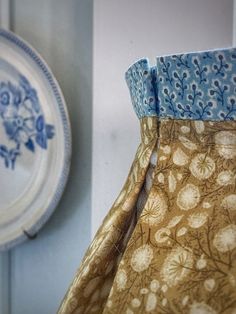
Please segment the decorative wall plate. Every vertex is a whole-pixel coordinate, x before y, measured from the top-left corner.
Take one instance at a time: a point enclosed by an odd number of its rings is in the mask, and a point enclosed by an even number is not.
[[[33,237],[47,220],[59,202],[67,180],[70,165],[71,149],[71,136],[68,115],[63,95],[55,78],[45,62],[33,48],[13,33],[0,29],[0,250],[8,249],[21,242],[28,237]]]

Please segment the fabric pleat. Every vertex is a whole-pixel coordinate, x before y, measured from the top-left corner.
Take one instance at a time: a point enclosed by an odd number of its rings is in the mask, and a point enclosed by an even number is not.
[[[160,124],[160,139],[157,164],[154,173],[153,183],[143,210],[126,248],[125,252],[120,262],[109,297],[104,310],[102,314],[121,313],[195,313],[232,313],[236,308],[236,173],[236,130],[234,121],[220,122],[209,122],[182,120],[162,120]]]
[[[101,313],[110,291],[113,282],[117,267],[122,256],[127,243],[135,225],[137,216],[136,203],[145,180],[145,176],[148,169],[151,156],[157,143],[157,126],[158,122],[156,117],[145,117],[140,120],[141,128],[141,143],[138,149],[126,182],[120,194],[101,225],[95,236],[93,241],[87,251],[76,276],[61,305],[58,313]]]
[[[144,314],[236,314],[236,113],[236,48],[214,50],[158,57],[156,66],[150,67],[147,59],[141,59],[129,67],[125,76],[129,89],[134,110],[140,120],[141,134],[141,143],[138,149],[126,182],[120,194],[99,228],[61,305],[58,313],[63,314],[79,313],[114,314]]]

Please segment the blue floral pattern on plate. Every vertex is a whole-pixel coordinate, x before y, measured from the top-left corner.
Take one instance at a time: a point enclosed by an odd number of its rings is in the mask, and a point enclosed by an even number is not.
[[[0,156],[4,161],[6,167],[9,168],[14,169],[17,158],[23,154],[23,147],[34,153],[37,146],[38,146],[46,150],[48,146],[48,141],[54,137],[54,126],[46,123],[44,116],[42,112],[36,90],[32,87],[27,79],[23,75],[19,75],[19,84],[15,85],[9,81],[5,82],[0,82],[0,114],[1,122],[7,138],[13,145],[13,147],[7,147],[6,145],[0,144]]]
[[[234,120],[236,116],[236,48],[225,49],[174,55],[157,58],[157,65],[153,68],[149,68],[147,59],[142,59],[131,66],[126,74],[126,78],[135,110],[139,118],[155,114],[149,108],[156,109],[156,114],[163,118],[189,119],[202,120]],[[149,102],[144,98],[147,94],[152,97],[155,97],[151,107]],[[146,77],[142,74],[144,70],[146,74]],[[148,80],[149,84],[144,84]],[[144,85],[145,88],[139,88]],[[136,76],[136,80],[132,79]]]

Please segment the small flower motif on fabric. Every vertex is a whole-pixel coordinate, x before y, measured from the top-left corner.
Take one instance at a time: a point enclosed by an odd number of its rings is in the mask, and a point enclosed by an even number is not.
[[[211,208],[212,205],[208,202],[203,202],[202,205],[202,207],[206,209]]]
[[[227,196],[222,200],[222,201],[221,205],[223,209],[231,211],[236,211],[236,194],[231,194]]]
[[[153,258],[153,250],[149,245],[145,244],[134,251],[134,252],[131,259],[131,265],[132,269],[136,272],[141,272],[147,269],[149,266]]]
[[[177,173],[177,177],[178,181],[181,181],[183,177],[184,176],[180,173]]]
[[[204,282],[204,287],[206,291],[211,292],[214,288],[216,284],[215,280],[211,278],[212,279],[206,279]]]
[[[218,133],[215,136],[216,149],[217,149],[220,156],[226,159],[233,159],[236,155],[236,134],[233,133],[228,131],[222,131]]]
[[[173,249],[171,253],[168,255],[163,264],[161,271],[161,276],[164,282],[170,287],[172,287],[176,285],[184,279],[188,275],[193,264],[193,256],[191,251],[183,248],[182,247],[178,247]]]
[[[146,288],[141,288],[140,290],[140,294],[143,295],[144,295],[148,294],[149,290]]]
[[[124,269],[120,269],[117,274],[116,277],[117,290],[120,291],[125,289],[127,281],[127,275],[125,270]]]
[[[163,174],[164,173],[159,173],[157,177],[157,178],[160,184],[161,182],[163,184],[165,180],[165,178]]]
[[[190,128],[186,126],[182,126],[180,129],[183,134],[188,134],[190,132]]]
[[[203,254],[196,262],[196,267],[199,271],[200,270],[205,268],[207,264],[207,260],[205,258]]]
[[[140,307],[141,303],[141,301],[139,299],[135,298],[131,301],[131,303],[132,307],[136,308]]]
[[[182,188],[179,192],[177,196],[177,204],[179,208],[186,211],[194,208],[197,206],[200,200],[200,195],[199,188],[193,184],[188,184]]]
[[[209,157],[205,154],[197,154],[193,159],[190,164],[189,168],[193,176],[199,179],[199,180],[203,180],[207,179],[214,173],[215,169],[215,163],[212,158]]]
[[[191,305],[190,306],[190,310],[189,314],[217,314],[217,313],[213,308],[206,304],[202,302],[195,302]]]
[[[220,172],[217,178],[217,183],[221,186],[225,186],[230,185],[235,183],[235,174],[230,170],[227,170]]]
[[[165,283],[161,288],[161,290],[164,294],[165,293],[168,291],[168,287]]]
[[[155,293],[160,288],[160,284],[158,280],[154,279],[153,279],[150,284],[150,290]]]
[[[169,145],[164,145],[166,146],[160,146],[160,150],[162,150],[164,154],[168,155],[169,153],[170,155],[171,149]]]
[[[193,214],[188,217],[188,225],[192,228],[196,229],[201,227],[202,226],[207,222],[208,214],[207,212],[198,212]]]
[[[217,234],[215,236],[213,240],[213,244],[216,249],[220,252],[225,252],[233,250],[235,247],[236,249],[236,225],[232,224],[231,224],[219,230]]]
[[[150,312],[154,310],[155,310],[157,303],[157,297],[155,293],[150,292],[147,297],[147,302],[146,300],[145,308],[146,312]]]

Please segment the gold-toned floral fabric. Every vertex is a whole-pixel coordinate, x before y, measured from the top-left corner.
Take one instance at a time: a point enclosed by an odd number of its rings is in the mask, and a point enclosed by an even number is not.
[[[236,126],[235,121],[212,122],[208,121],[172,120],[161,120],[159,126],[160,141],[157,150],[157,165],[154,171],[154,178],[144,207],[121,259],[104,310],[96,313],[111,314],[157,313],[176,314],[214,314],[219,313],[236,314]]]
[[[144,313],[159,314],[215,314],[219,313],[236,314],[236,121],[164,120],[159,120],[155,117],[146,117],[141,120],[141,135],[142,139],[125,185],[96,235],[84,258],[76,276],[61,305],[58,313],[140,314]]]
[[[132,166],[126,182],[120,194],[96,234],[84,258],[72,284],[67,293],[62,303],[58,312],[59,314],[80,313],[102,313],[105,304],[114,280],[118,265],[131,234],[136,224],[138,213],[141,211],[146,197],[144,192],[140,193],[144,184],[147,171],[155,168],[149,165],[152,154],[157,143],[158,131],[158,122],[156,117],[145,117],[140,120],[141,128],[141,143],[138,149]],[[151,187],[149,183],[147,188]]]

